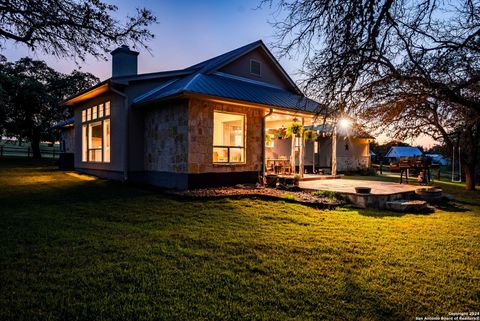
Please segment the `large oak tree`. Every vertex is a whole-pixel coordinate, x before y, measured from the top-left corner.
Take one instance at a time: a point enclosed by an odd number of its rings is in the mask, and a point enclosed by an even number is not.
[[[61,102],[66,98],[97,83],[99,79],[91,74],[75,71],[70,74],[62,74],[49,67],[42,61],[37,61],[30,58],[23,58],[14,63],[8,62],[2,58],[0,65],[0,114],[3,120],[0,133],[8,136],[30,141],[34,158],[40,158],[40,141],[45,140],[52,141],[54,137],[53,126],[56,121],[70,117],[69,111],[61,106]]]
[[[149,25],[156,22],[156,18],[148,9],[139,8],[134,16],[129,16],[121,20],[114,19],[113,14],[119,9],[115,6],[105,3],[100,0],[85,0],[81,1],[73,0],[0,0],[0,39],[9,40],[26,45],[31,49],[60,57],[70,57],[84,59],[86,55],[92,55],[96,57],[102,57],[116,45],[127,43],[131,43],[135,46],[147,47],[145,42],[153,38],[153,34],[147,29]]]
[[[414,137],[420,134],[427,134],[447,144],[451,150],[456,146],[462,146],[461,161],[465,170],[467,190],[475,189],[475,175],[480,139],[480,2],[469,0],[449,1],[423,0],[280,0],[276,2],[267,0],[262,3],[279,5],[281,19],[276,22],[279,49],[284,55],[300,53],[304,55],[305,88],[309,94],[314,95],[329,109],[355,114],[373,128],[390,131],[396,138]]]

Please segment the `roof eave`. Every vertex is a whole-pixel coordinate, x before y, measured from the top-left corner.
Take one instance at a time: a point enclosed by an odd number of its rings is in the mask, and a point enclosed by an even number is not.
[[[131,105],[135,108],[142,108],[157,103],[179,98],[195,98],[206,99],[211,101],[220,102],[238,105],[247,106],[265,109],[274,109],[288,113],[297,114],[302,114],[315,115],[315,113],[310,111],[292,108],[283,106],[273,105],[269,105],[248,101],[234,99],[225,97],[202,94],[194,92],[186,91],[182,91],[175,94],[150,101],[138,103]]]

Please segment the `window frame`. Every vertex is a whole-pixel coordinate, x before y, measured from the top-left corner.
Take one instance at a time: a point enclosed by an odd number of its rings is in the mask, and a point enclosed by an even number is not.
[[[262,76],[262,63],[259,61],[255,59],[250,59],[249,71],[250,73],[251,74],[255,76],[260,77]],[[259,72],[258,74],[252,71],[252,63],[257,63],[259,67]]]
[[[105,133],[105,121],[109,120],[110,131],[108,147],[111,154],[111,124],[110,105],[110,101],[105,101],[101,103],[82,108],[81,112],[82,120],[81,124],[82,126],[82,134],[81,143],[82,155],[81,159],[83,163],[111,163],[111,156],[110,154],[107,161],[105,155],[106,146],[107,148]],[[101,147],[91,148],[91,130],[92,124],[100,123],[102,135],[102,140]],[[108,116],[104,111],[102,117],[99,117],[99,107],[101,104],[104,108],[108,102],[109,110]],[[91,153],[93,151],[98,151],[99,149],[101,155],[100,160],[92,160]],[[93,118],[93,112],[96,108],[96,116],[97,117]]]
[[[213,132],[212,139],[212,163],[215,165],[239,165],[246,164],[246,160],[247,154],[246,155],[247,135],[247,128],[246,124],[247,120],[247,114],[243,113],[232,112],[219,110],[214,110],[212,116],[212,121],[213,127],[212,134]],[[238,115],[243,117],[243,126],[242,130],[243,136],[243,146],[225,145],[214,145],[215,133],[215,126],[214,121],[215,117],[215,113],[224,114],[234,115]],[[227,149],[227,156],[228,162],[218,162],[220,161],[215,162],[213,159],[213,153],[216,148],[220,148]],[[243,161],[238,162],[234,162],[230,161],[230,149],[241,149],[243,158],[242,156]]]

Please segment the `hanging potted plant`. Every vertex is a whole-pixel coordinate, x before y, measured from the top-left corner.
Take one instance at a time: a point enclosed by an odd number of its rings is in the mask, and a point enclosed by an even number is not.
[[[302,124],[297,122],[293,122],[291,125],[286,128],[286,138],[293,137],[299,137],[301,134],[303,130],[303,126]]]
[[[271,134],[265,134],[265,146],[269,147],[272,146],[273,139],[272,138],[273,135]]]
[[[274,130],[273,134],[275,139],[284,139],[286,135],[286,129],[282,127],[283,128],[281,128]]]
[[[305,131],[304,132],[304,137],[305,141],[311,141],[313,142],[317,140],[318,139],[318,135],[316,131],[312,130],[307,130]]]

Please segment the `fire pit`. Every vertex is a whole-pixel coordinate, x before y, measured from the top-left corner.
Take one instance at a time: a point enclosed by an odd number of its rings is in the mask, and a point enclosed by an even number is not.
[[[370,194],[371,190],[371,188],[369,187],[355,187],[355,189],[356,193],[361,194]]]
[[[420,198],[428,202],[437,202],[441,200],[442,196],[442,189],[437,187],[425,187],[423,188],[419,188],[415,190],[415,194]]]

